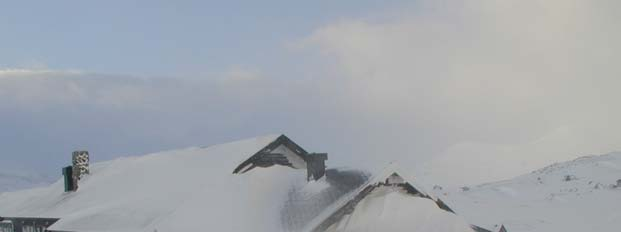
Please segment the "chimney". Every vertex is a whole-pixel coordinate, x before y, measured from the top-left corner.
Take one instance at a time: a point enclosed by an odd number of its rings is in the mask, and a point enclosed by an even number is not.
[[[74,176],[73,171],[74,170],[73,166],[68,166],[63,168],[62,169],[62,173],[64,177],[64,182],[65,192],[72,192],[77,190],[77,181]]]
[[[325,162],[328,158],[328,157],[327,153],[312,153],[307,155],[307,161],[306,159],[307,167],[307,179],[308,181],[313,180],[317,180],[323,177],[325,174],[326,169]]]
[[[74,151],[72,154],[72,161],[73,169],[74,167],[73,173],[77,180],[80,180],[83,176],[88,174],[90,173],[89,166],[89,155],[88,151]]]
[[[72,165],[62,168],[62,172],[64,177],[65,192],[77,191],[78,187],[78,181],[85,175],[90,173],[89,166],[89,155],[88,151],[74,151],[72,154]]]

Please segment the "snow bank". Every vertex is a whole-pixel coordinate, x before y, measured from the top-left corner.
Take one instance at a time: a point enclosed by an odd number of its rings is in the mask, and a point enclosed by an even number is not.
[[[123,158],[93,165],[92,174],[80,181],[79,191],[71,193],[64,193],[62,180],[57,182],[48,187],[4,194],[0,195],[0,215],[16,217],[48,217],[62,218],[49,229],[55,230],[76,231],[156,231],[280,231],[280,212],[291,182],[306,182],[306,171],[280,166],[255,169],[242,175],[231,174],[234,168],[255,153],[279,137],[273,135],[203,148],[193,148],[157,153],[140,157]]]

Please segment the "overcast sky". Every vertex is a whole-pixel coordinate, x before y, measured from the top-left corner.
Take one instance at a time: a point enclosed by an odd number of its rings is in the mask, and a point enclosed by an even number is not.
[[[61,166],[69,163],[71,150],[88,149],[96,161],[169,149],[214,144],[271,133],[285,133],[308,150],[330,153],[329,166],[377,167],[392,161],[433,183],[460,186],[512,177],[552,163],[581,156],[621,150],[621,64],[621,31],[618,1],[529,0],[420,1],[251,1],[226,3],[203,1],[111,1],[96,2],[72,1],[16,1],[0,7],[0,169],[59,176]]]

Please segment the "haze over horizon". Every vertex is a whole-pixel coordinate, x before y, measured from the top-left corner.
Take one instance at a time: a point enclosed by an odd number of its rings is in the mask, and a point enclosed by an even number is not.
[[[467,185],[508,178],[560,161],[621,150],[620,66],[615,63],[621,59],[619,1],[512,0],[503,2],[479,0],[465,2],[421,0],[384,3],[365,1],[294,3],[279,1],[245,3],[237,2],[222,3],[198,1],[169,2],[155,1],[88,3],[77,1],[38,2],[34,9],[28,1],[9,3],[0,10],[0,107],[0,169],[13,172],[31,172],[59,176],[61,166],[69,163],[71,150],[89,149],[95,161],[178,148],[216,144],[273,133],[284,133],[308,150],[330,153],[329,165],[376,168],[393,161],[434,183],[452,186]]]

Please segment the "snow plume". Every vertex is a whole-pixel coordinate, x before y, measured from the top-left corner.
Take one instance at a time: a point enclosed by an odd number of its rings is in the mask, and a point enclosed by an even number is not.
[[[357,121],[369,120],[378,125],[365,143],[380,145],[377,154],[413,163],[418,160],[429,158],[434,160],[425,167],[434,178],[446,184],[465,182],[477,182],[512,176],[551,162],[571,158],[583,154],[603,153],[621,149],[621,123],[618,119],[621,115],[621,110],[618,106],[621,68],[614,62],[621,59],[621,31],[617,25],[621,17],[614,11],[621,6],[618,1],[513,0],[507,1],[430,1],[424,0],[381,18],[346,19],[318,29],[300,44],[305,48],[317,49],[334,64],[332,68],[338,72],[343,91],[359,117]],[[448,170],[472,174],[464,175],[447,174]]]

